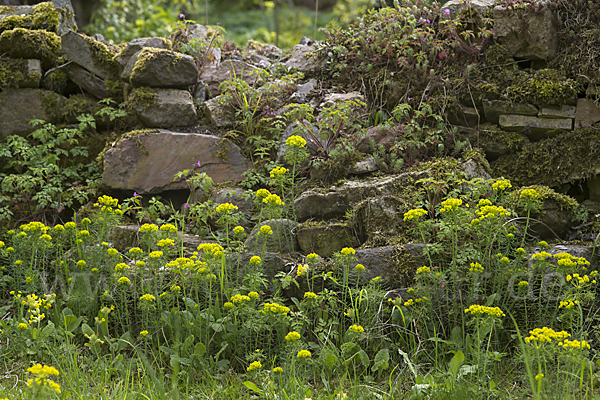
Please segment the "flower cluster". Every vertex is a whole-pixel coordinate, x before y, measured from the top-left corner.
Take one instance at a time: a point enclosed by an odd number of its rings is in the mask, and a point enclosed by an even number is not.
[[[58,376],[59,372],[56,368],[45,365],[37,364],[27,369],[27,371],[36,376],[32,379],[28,379],[27,384],[28,388],[33,389],[38,393],[44,391],[48,391],[57,394],[61,394],[60,386],[56,383],[48,378],[52,376]]]
[[[138,232],[143,233],[148,233],[157,232],[158,230],[158,226],[154,224],[146,224],[148,223],[144,224],[139,228]],[[65,226],[66,228],[66,223]]]
[[[533,189],[523,189],[519,196],[520,199],[529,200],[533,200],[538,198],[539,196],[539,194]]]
[[[410,299],[403,303],[404,306],[409,307],[415,304],[422,303],[420,302],[425,302],[429,301],[429,298],[425,296],[421,298]]]
[[[311,357],[311,352],[307,350],[300,350],[297,354],[297,358],[302,359],[304,359],[308,357]]]
[[[245,232],[244,228],[241,226],[237,226],[233,228],[233,231],[234,235],[239,235]]]
[[[346,256],[355,255],[356,251],[352,248],[347,247],[345,248],[344,248],[340,251],[341,255]]]
[[[261,226],[259,231],[259,235],[272,235],[273,233],[273,232],[272,228],[268,225],[264,225],[262,226]]]
[[[169,238],[165,239],[162,239],[157,242],[157,246],[160,247],[173,246],[175,245],[174,240],[173,240]]]
[[[589,350],[590,346],[585,340],[581,341],[575,340],[570,340],[566,339],[563,341],[557,344],[567,350],[573,351],[574,350]]]
[[[257,265],[261,263],[261,258],[258,256],[255,256],[251,257],[249,262],[253,265]]]
[[[224,204],[220,204],[216,209],[216,212],[219,213],[228,213],[234,210],[236,210],[239,208],[238,207],[230,203],[222,203]]]
[[[420,209],[414,209],[407,211],[409,212],[404,213],[404,221],[415,219],[427,214],[427,211],[419,208]]]
[[[235,294],[237,295],[232,296],[231,301],[233,303],[242,303],[246,301],[248,301],[248,303],[251,299],[249,296],[245,295]]]
[[[178,230],[177,229],[173,224],[165,224],[160,227],[160,231],[170,233],[177,233]]]
[[[532,255],[531,259],[534,260],[544,260],[552,257],[552,255],[544,251],[540,252],[539,252]]]
[[[576,300],[572,299],[568,299],[560,301],[559,306],[559,308],[571,309],[572,308],[577,304],[579,304],[580,303]]]
[[[567,281],[572,283],[575,287],[580,288],[586,284],[592,282],[590,283],[595,284],[598,282],[594,279],[590,281],[590,279],[588,275],[579,276],[581,275],[577,273],[575,273],[571,275],[567,275],[566,279]]]
[[[441,208],[440,212],[449,212],[457,210],[462,204],[463,203],[461,199],[457,199],[451,198],[446,200],[441,203],[442,208]]]
[[[126,277],[120,277],[117,282],[122,285],[125,285],[130,283],[130,279]]]
[[[275,303],[265,303],[264,306],[263,313],[270,313],[268,312],[278,315],[286,315],[288,314],[290,310],[288,307]]]
[[[279,178],[283,176],[289,172],[289,170],[283,167],[277,167],[270,171],[270,178],[273,179]]]
[[[525,343],[530,343],[535,342],[540,343],[551,342],[554,340],[561,341],[571,336],[570,334],[565,331],[555,331],[550,328],[545,327],[541,328],[537,328],[529,332],[531,336],[529,336],[524,339]]]
[[[296,135],[291,135],[286,141],[286,145],[292,147],[304,147],[306,144],[306,140],[300,136]]]
[[[285,204],[284,203],[278,195],[274,194],[270,194],[262,200],[262,204],[263,203],[269,206],[282,206]]]
[[[431,271],[430,267],[426,266],[422,266],[424,267],[421,267],[416,270],[416,274],[418,275],[423,273],[427,273]]]
[[[35,221],[30,223],[22,225],[18,228],[22,230],[22,231],[27,232],[31,234],[45,234],[50,228],[46,226],[43,223]]]
[[[492,184],[492,189],[495,191],[503,191],[512,187],[510,181],[506,180],[499,180]]]
[[[470,266],[469,271],[472,272],[480,273],[484,271],[484,270],[483,266],[479,263],[475,262],[476,263],[470,263]]]
[[[289,342],[294,342],[300,339],[301,337],[301,336],[298,332],[294,331],[293,331],[291,332],[290,332],[286,335],[285,340]]]
[[[100,208],[100,212],[106,212],[110,214],[122,215],[123,213],[121,209],[119,209],[118,201],[119,200],[105,195],[98,198],[97,202],[92,205],[95,207]]]
[[[360,333],[364,332],[364,328],[362,326],[358,325],[352,325],[348,328],[351,330],[356,333]]]
[[[492,307],[477,305],[472,305],[463,311],[466,313],[470,313],[473,315],[477,315],[501,317],[505,316],[504,312],[498,307]]]
[[[247,371],[250,372],[255,370],[258,369],[262,368],[262,365],[260,361],[254,361],[247,367]]]
[[[145,301],[150,302],[155,300],[155,296],[154,296],[150,294],[145,294],[141,296],[140,299],[141,300]]]
[[[318,297],[318,295],[313,292],[305,292],[304,295],[304,299],[317,299]]]
[[[258,189],[256,193],[256,198],[260,201],[271,194],[267,189]]]
[[[220,257],[223,253],[223,247],[218,244],[214,243],[201,243],[197,248],[198,251],[203,253],[204,255],[216,257]]]

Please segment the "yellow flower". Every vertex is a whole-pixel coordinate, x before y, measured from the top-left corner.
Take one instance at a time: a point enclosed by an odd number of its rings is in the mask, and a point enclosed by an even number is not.
[[[404,214],[404,221],[406,221],[414,219],[427,214],[427,211],[423,209],[412,209],[405,213]]]
[[[286,315],[288,314],[290,310],[288,307],[275,303],[265,303],[264,306],[263,313],[271,312],[272,313],[276,315],[280,314],[282,315]]]
[[[491,185],[493,190],[503,191],[512,187],[510,181],[506,180],[500,180]]]
[[[309,266],[300,264],[297,269],[297,276],[302,276],[308,269],[308,267]]]
[[[216,209],[216,212],[219,213],[228,213],[231,211],[236,210],[239,208],[238,207],[230,203],[222,203],[224,204],[220,204]]]
[[[315,253],[311,253],[307,255],[307,259],[310,260],[317,260],[319,256],[317,256],[319,255]]]
[[[250,372],[254,370],[262,368],[262,363],[261,365],[260,361],[254,361],[247,367],[247,371]]]
[[[356,251],[352,248],[347,247],[345,248],[344,248],[340,251],[341,255],[345,256],[354,255],[355,255]]]
[[[74,229],[76,227],[76,223],[71,221],[66,223],[65,222],[64,227],[66,229]]]
[[[469,308],[465,309],[464,313],[470,313],[473,315],[486,315],[500,317],[506,316],[505,315],[500,308],[496,307],[490,307],[478,305],[471,305]]]
[[[277,177],[280,177],[286,174],[289,170],[283,167],[276,167],[270,171],[270,178],[273,179]]]
[[[286,145],[290,147],[304,147],[306,144],[306,140],[300,136],[296,135],[291,135],[286,141]]]
[[[245,232],[244,228],[241,226],[235,226],[237,227],[233,228],[233,232],[235,235],[239,235]]]
[[[130,282],[129,278],[125,277],[122,277],[118,279],[118,283],[123,285],[127,284],[131,283]]]
[[[177,285],[173,285],[173,287],[172,285],[170,289],[171,291],[172,292],[179,292],[181,291],[181,287]]]
[[[266,189],[258,189],[256,193],[256,197],[260,200],[261,200],[270,195],[271,193]]]
[[[544,248],[544,249],[548,247],[548,243],[545,241],[541,241],[538,243],[540,247]]]
[[[160,231],[161,231],[169,233],[177,233],[178,230],[177,229],[173,224],[165,224],[160,227]]]
[[[118,263],[115,267],[115,272],[119,272],[125,269],[130,267],[126,264],[124,263]]]
[[[162,256],[163,256],[163,252],[161,251],[153,251],[148,255],[152,258],[158,258]]]
[[[155,296],[154,296],[150,294],[145,294],[140,297],[140,300],[142,300],[150,302],[154,300],[155,300]]]
[[[108,250],[107,248],[107,252],[110,256],[114,256],[118,254],[118,250],[114,248],[109,248]]]
[[[318,297],[318,295],[313,292],[305,292],[304,294],[304,298],[307,299],[317,299]]]
[[[161,239],[157,244],[158,247],[173,246],[174,246],[174,242],[172,239],[168,238],[166,239]]]
[[[144,337],[150,333],[146,330],[142,330],[140,333],[140,335]]]
[[[61,232],[65,229],[63,225],[59,224],[58,224],[54,226],[54,230],[58,231],[56,232]]]
[[[543,252],[536,253],[532,255],[531,259],[534,260],[544,260],[544,259],[552,257],[549,253],[542,251]]]
[[[225,304],[224,302],[224,307],[226,308],[230,308],[234,307],[234,304],[230,302],[226,302]]]
[[[261,263],[261,258],[258,256],[254,256],[249,260],[250,264],[255,265],[257,265]]]
[[[284,370],[280,367],[277,367],[273,368],[272,372],[275,373],[282,373],[283,371]]]
[[[270,206],[282,206],[285,204],[284,203],[277,194],[270,194],[262,200],[262,203],[266,204]]]
[[[26,330],[28,329],[28,325],[25,323],[19,323],[17,327],[20,330]]]
[[[88,230],[81,230],[80,232],[79,230],[79,235],[82,236],[89,236],[90,234]]]
[[[521,281],[518,283],[518,287],[523,288],[524,288],[529,286],[529,282],[527,281]]]
[[[250,301],[251,299],[249,296],[245,295],[236,294],[231,298],[231,302],[236,303],[242,303],[245,301]]]
[[[535,199],[539,197],[539,194],[533,189],[524,189],[520,194],[519,198],[527,199]]]
[[[535,380],[537,381],[541,380],[544,376],[544,374],[542,373],[540,373],[535,376]]]
[[[145,266],[146,264],[145,262],[140,260],[135,263],[135,265],[137,268],[141,268]]]
[[[44,234],[40,236],[40,239],[44,240],[48,240],[48,241],[52,240],[52,237],[51,236],[47,234]]]
[[[252,291],[248,293],[248,297],[252,298],[253,299],[259,299],[259,297],[260,297],[258,293],[254,291]]]
[[[418,268],[416,272],[417,275],[422,273],[426,273],[430,272],[430,267],[426,266],[424,266],[419,268]]]
[[[146,233],[157,232],[158,230],[158,226],[154,224],[148,224],[146,223],[141,226],[138,231],[141,233]]]
[[[300,350],[297,354],[297,358],[304,359],[308,358],[306,357],[311,357],[311,352],[307,350]]]
[[[264,225],[260,227],[259,235],[272,235],[273,233],[272,228],[268,225]]]
[[[59,371],[55,368],[51,366],[45,365],[37,364],[27,369],[27,372],[29,372],[41,378],[45,378],[54,375],[58,376],[59,375]]]
[[[364,265],[360,264],[358,264],[355,266],[355,270],[360,273],[360,272],[364,272],[365,270],[365,269]]]
[[[459,208],[462,204],[462,199],[457,199],[451,198],[446,200],[441,203],[442,209],[439,211],[444,212],[448,212],[453,211]]]
[[[359,333],[364,332],[364,328],[362,326],[358,325],[352,325],[348,328],[351,330],[357,333]]]
[[[564,331],[555,331],[550,328],[544,327],[542,328],[537,328],[529,332],[531,336],[529,336],[524,339],[525,343],[529,343],[533,342],[542,343],[550,342],[554,339],[558,341],[561,341],[572,335]]]
[[[291,332],[290,332],[286,335],[285,340],[289,342],[294,342],[300,339],[301,337],[301,336],[298,332],[294,331],[293,331]]]
[[[75,264],[79,267],[83,267],[86,266],[86,261],[84,260],[80,260]]]
[[[472,272],[480,273],[484,271],[484,270],[483,266],[479,263],[475,262],[476,263],[470,263],[470,267],[469,271]]]
[[[5,245],[6,244],[2,241],[0,241],[0,248],[4,247]]]

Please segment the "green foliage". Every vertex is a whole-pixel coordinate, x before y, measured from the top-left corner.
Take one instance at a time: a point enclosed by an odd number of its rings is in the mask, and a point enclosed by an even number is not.
[[[555,70],[547,69],[534,72],[532,77],[527,80],[508,87],[507,94],[512,101],[524,103],[531,103],[539,106],[564,104],[568,102],[573,102],[580,90],[580,85],[575,81],[571,79],[567,79]]]
[[[24,220],[43,219],[54,221],[63,210],[75,207],[88,201],[95,193],[94,185],[99,181],[100,175],[96,163],[82,163],[88,157],[88,147],[80,145],[79,141],[84,137],[80,129],[62,128],[36,120],[32,122],[38,129],[31,134],[31,142],[20,136],[14,135],[7,137],[6,142],[0,145],[0,159],[4,160],[3,169],[0,173],[0,220]]]

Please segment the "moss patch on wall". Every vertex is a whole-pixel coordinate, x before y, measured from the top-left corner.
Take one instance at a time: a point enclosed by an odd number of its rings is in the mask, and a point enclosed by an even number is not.
[[[95,65],[102,67],[104,70],[108,71],[111,76],[116,78],[118,74],[118,64],[114,59],[117,53],[116,49],[114,47],[110,47],[103,43],[86,36],[83,36],[90,51],[90,54]]]
[[[32,14],[20,15],[10,15],[0,20],[0,32],[17,28],[24,28],[34,30],[40,30],[42,29],[56,33],[58,26],[59,26],[60,14],[55,8],[51,2],[44,2],[36,5],[32,8],[33,12]],[[10,13],[15,11],[15,9],[8,9],[8,7],[4,7],[0,13]]]
[[[509,98],[514,102],[531,103],[538,106],[551,105],[559,105],[567,103],[573,103],[578,93],[581,89],[580,84],[574,80],[566,78],[560,71],[551,69],[542,69],[544,70],[535,71],[531,77],[527,80],[508,87],[506,91]]]
[[[158,99],[158,95],[155,91],[148,87],[138,87],[140,88],[135,88],[128,94],[127,99],[129,101],[130,105],[133,110],[146,110],[151,107],[157,104]]]
[[[529,144],[523,148],[521,152],[504,156],[492,163],[493,176],[501,176],[510,179],[513,184],[524,186],[539,184],[551,187],[557,187],[565,183],[580,179],[588,179],[596,175],[596,171],[600,166],[600,129],[592,127],[562,134],[556,137]]]
[[[23,59],[18,59],[0,58],[0,91],[9,88],[14,88],[18,87],[20,82],[25,81],[33,81],[41,79],[41,73],[35,73],[27,74],[28,65],[28,61]]]
[[[16,29],[5,31],[0,34],[0,53],[12,58],[34,59],[38,59],[42,60],[43,68],[49,68],[60,55],[61,43],[61,38],[54,33],[43,30],[29,30],[22,28],[16,28]]]

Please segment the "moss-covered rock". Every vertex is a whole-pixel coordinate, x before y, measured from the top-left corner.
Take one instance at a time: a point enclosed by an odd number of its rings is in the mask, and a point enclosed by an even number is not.
[[[118,73],[118,65],[114,59],[117,53],[116,49],[84,35],[76,33],[71,31],[61,37],[62,41],[61,51],[67,58],[103,79],[108,79],[115,78]]]
[[[61,68],[62,69],[56,69],[47,74],[42,77],[41,86],[45,89],[53,91],[60,94],[64,94],[68,84],[69,79],[65,70]]]
[[[195,84],[198,80],[198,71],[194,59],[190,56],[164,49],[146,47],[140,51],[131,56],[120,77],[125,81],[129,82],[135,86],[148,86],[164,88],[179,88],[183,89]]]
[[[54,6],[51,2],[43,2],[31,7],[20,7],[12,9],[8,8],[3,9],[0,14],[9,14],[3,18],[0,17],[0,32],[17,28],[24,28],[32,30],[37,30],[42,29],[56,33],[60,23],[61,14]]]
[[[60,54],[61,42],[61,38],[54,33],[43,30],[29,30],[22,28],[16,28],[16,29],[4,31],[0,36],[0,53],[11,58],[34,59],[38,59],[42,61],[42,66],[45,70],[51,67]]]
[[[544,69],[535,72],[532,77],[524,82],[520,82],[507,88],[507,94],[512,101],[523,103],[531,103],[538,106],[549,105],[560,105],[566,103],[575,103],[577,95],[581,88],[579,83],[574,80],[566,78],[560,71],[551,69]]]
[[[0,58],[0,90],[19,87],[24,88],[38,88],[42,75],[41,65],[39,60],[14,59],[6,58]]]
[[[356,239],[353,235],[353,230],[345,224],[338,224],[318,225],[316,226],[305,224],[297,229],[297,239],[301,250],[307,254],[313,252],[323,257],[329,257],[338,251],[345,247],[353,247],[358,244]]]
[[[504,156],[492,163],[493,176],[502,176],[511,180],[514,184],[524,186],[540,184],[555,188],[563,184],[583,179],[588,179],[600,173],[600,129],[591,127],[562,134],[556,137],[525,145],[522,151]]]

